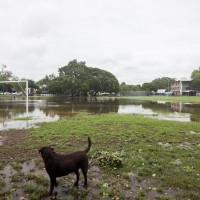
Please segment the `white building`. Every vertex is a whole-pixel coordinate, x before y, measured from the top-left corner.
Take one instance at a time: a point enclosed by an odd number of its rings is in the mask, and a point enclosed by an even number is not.
[[[192,90],[190,90],[191,84],[191,80],[184,78],[185,79],[181,79],[176,81],[172,84],[172,88],[171,88],[174,95],[180,96],[190,94],[191,91],[192,93]]]

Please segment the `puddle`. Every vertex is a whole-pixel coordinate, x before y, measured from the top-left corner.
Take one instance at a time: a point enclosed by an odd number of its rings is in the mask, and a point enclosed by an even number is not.
[[[199,135],[200,133],[198,132],[190,131],[185,134],[189,135]]]
[[[49,189],[50,182],[49,177],[44,167],[43,161],[39,160],[31,160],[25,162],[21,164],[17,162],[18,168],[16,169],[12,166],[13,164],[6,166],[0,171],[0,176],[2,180],[3,178],[4,184],[4,191],[9,191],[5,197],[12,199],[21,199],[28,200],[30,194],[24,193],[24,189],[27,185],[35,183],[40,187],[44,187],[44,185],[40,185],[40,183],[36,183],[35,177],[43,177],[46,181],[44,193],[47,194]],[[46,196],[46,195],[40,198],[42,200],[57,199],[61,199],[64,197],[68,199],[82,199],[86,195],[90,200],[95,199],[95,195],[99,193],[99,187],[97,184],[97,179],[101,178],[101,169],[96,166],[91,166],[88,171],[88,191],[83,188],[84,179],[82,173],[80,173],[80,177],[78,190],[73,187],[76,178],[75,174],[70,174],[66,176],[57,178],[58,185],[56,189],[55,187],[53,192],[57,194],[52,197]],[[19,174],[19,180],[16,181],[12,178]]]
[[[7,189],[10,187],[11,177],[11,176],[13,169],[11,166],[6,166],[2,171],[2,173],[1,173],[4,180],[6,190]]]
[[[166,189],[164,193],[161,194],[161,193],[157,191],[157,188],[153,187],[151,181],[147,179],[140,181],[137,180],[137,174],[133,174],[135,175],[132,175],[131,180],[132,188],[134,188],[134,192],[132,198],[133,199],[137,200],[137,194],[143,190],[144,191],[145,191],[148,197],[148,200],[154,200],[158,198],[158,199],[160,198],[164,199],[163,196],[167,198],[166,199],[170,198],[168,197],[173,198],[175,196],[176,192],[176,191],[171,188]]]
[[[3,145],[3,140],[4,140],[2,136],[0,136],[0,146]]]
[[[74,199],[79,200],[86,199],[90,200],[97,199],[111,200],[112,199],[121,199],[121,197],[117,196],[117,192],[121,191],[120,192],[123,197],[122,199],[131,200],[138,200],[138,195],[142,190],[146,193],[148,200],[153,200],[157,198],[169,197],[173,198],[177,192],[171,188],[166,189],[162,194],[158,192],[156,188],[153,187],[151,182],[147,179],[139,182],[137,179],[137,174],[131,175],[129,180],[126,180],[130,187],[126,188],[125,185],[120,185],[120,181],[116,180],[119,178],[118,176],[114,182],[113,176],[111,181],[109,178],[104,179],[103,171],[99,167],[95,165],[90,166],[88,173],[88,188],[86,191],[83,187],[84,178],[81,172],[80,175],[79,185],[78,189],[73,187],[74,182],[76,178],[75,174],[70,174],[66,176],[58,178],[57,179],[58,184],[57,188],[54,188],[54,195],[50,197],[45,195],[48,193],[50,183],[48,174],[44,168],[44,164],[42,160],[36,160],[32,159],[23,163],[17,163],[18,167],[16,170],[13,163],[10,165],[4,167],[0,172],[1,177],[4,182],[4,191],[9,191],[5,197],[12,199],[26,200],[30,199],[31,192],[29,193],[24,191],[24,188],[28,185],[32,184],[36,184],[38,188],[42,187],[45,194],[44,196],[38,199],[42,200],[46,200],[55,199],[59,200],[64,199]],[[40,180],[45,180],[45,184],[40,182],[38,184],[36,180],[37,177],[44,177]],[[13,180],[13,177],[18,173],[20,174],[19,179]],[[109,192],[111,192],[112,196],[108,196]]]
[[[51,117],[47,117],[35,116],[31,119],[33,120],[15,120],[5,121],[2,123],[0,123],[0,132],[1,130],[18,129],[24,129],[33,128],[37,126],[35,124],[39,122],[49,122],[56,121],[60,119],[61,118],[57,116]],[[1,137],[0,139],[0,146],[1,144]]]
[[[146,115],[146,117],[155,118],[155,119],[164,120],[176,121],[185,122],[190,122],[191,120],[191,116],[190,114],[174,113],[170,113],[168,114],[162,114],[150,115]]]

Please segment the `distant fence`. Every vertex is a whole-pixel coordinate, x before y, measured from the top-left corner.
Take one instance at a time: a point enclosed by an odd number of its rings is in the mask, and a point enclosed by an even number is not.
[[[150,92],[148,91],[124,91],[120,92],[120,95],[123,96],[149,96],[150,94]]]

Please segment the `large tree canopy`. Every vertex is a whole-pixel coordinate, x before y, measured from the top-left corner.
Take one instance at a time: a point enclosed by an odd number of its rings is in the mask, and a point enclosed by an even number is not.
[[[65,66],[58,69],[59,75],[52,80],[48,83],[47,84],[47,91],[50,93],[57,94],[76,95],[86,95],[89,91],[89,93],[94,95],[99,92],[106,92],[110,93],[114,92],[115,93],[119,92],[119,85],[118,81],[115,76],[111,73],[107,71],[98,68],[88,67],[87,67],[85,62],[77,62],[77,60],[72,60]]]
[[[192,89],[194,89],[199,90],[200,88],[200,66],[198,69],[193,71],[191,75],[192,81]]]

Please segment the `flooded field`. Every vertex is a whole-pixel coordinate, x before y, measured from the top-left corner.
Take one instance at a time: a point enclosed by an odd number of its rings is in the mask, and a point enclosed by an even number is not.
[[[98,97],[99,98],[84,98],[50,97],[43,97],[41,98],[37,97],[33,97],[29,98],[28,111],[26,109],[26,99],[22,97],[10,98],[4,98],[0,97],[0,130],[4,130],[14,128],[29,128],[33,126],[37,122],[50,121],[54,121],[67,116],[72,116],[76,113],[82,111],[94,114],[102,113],[117,112],[115,113],[144,114],[150,117],[167,120],[186,121],[200,121],[200,104],[196,104],[176,102],[169,102],[145,101],[130,99],[122,99]],[[27,113],[30,118],[26,120],[19,120],[22,118],[26,119]]]

